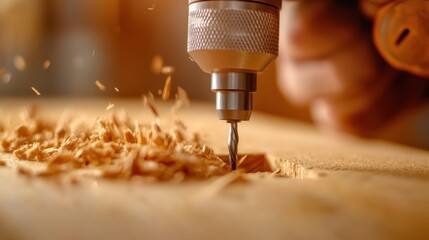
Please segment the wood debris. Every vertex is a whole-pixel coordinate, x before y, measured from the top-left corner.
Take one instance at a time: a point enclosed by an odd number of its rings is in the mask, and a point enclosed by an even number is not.
[[[21,55],[18,55],[14,57],[14,62],[13,60],[15,68],[19,71],[25,71],[27,67],[27,64],[25,60]]]
[[[7,166],[6,162],[2,160],[0,160],[0,167],[4,167]]]
[[[156,5],[155,3],[152,3],[151,7],[148,7],[148,10],[151,11],[155,9]]]
[[[114,87],[114,90],[117,92],[119,92],[119,89],[116,87]]]
[[[167,75],[171,75],[175,72],[175,68],[171,66],[163,66],[161,69],[161,73]]]
[[[40,96],[41,94],[35,87],[31,87],[31,88],[36,95]]]
[[[37,171],[19,167],[17,172],[22,175],[54,179],[75,179],[78,174],[84,172],[85,177],[128,180],[136,178],[153,181],[182,181],[194,179],[204,179],[214,176],[221,176],[229,172],[228,166],[214,152],[211,148],[193,140],[191,135],[183,129],[175,126],[170,130],[165,130],[158,125],[157,120],[149,124],[130,119],[126,113],[117,111],[106,117],[100,117],[92,124],[79,118],[65,115],[56,119],[49,119],[36,108],[28,108],[22,116],[22,121],[13,124],[0,133],[0,145],[3,152],[10,153],[19,159],[39,162],[44,167]],[[153,99],[150,95],[146,97],[152,105]]]
[[[279,167],[278,169],[274,171],[271,173],[270,172],[270,176],[275,176],[276,177],[277,176],[282,177],[283,175],[282,173],[281,175],[281,170]]]
[[[163,58],[159,55],[155,55],[152,60],[151,65],[151,71],[155,74],[160,74],[162,70],[163,66]]]
[[[101,82],[97,80],[96,82],[95,80],[95,85],[100,89],[98,90],[105,91],[106,89],[106,88]]]
[[[149,96],[143,96],[143,101],[145,106],[148,107],[155,117],[159,118],[159,111],[155,104],[153,95],[151,94],[147,95]]]
[[[162,98],[165,102],[166,101],[169,99],[171,93],[171,89],[172,79],[171,75],[169,76],[168,76],[165,82],[164,88],[162,92]]]
[[[46,70],[50,67],[51,63],[49,60],[45,60],[47,61],[44,61],[43,65],[43,69]]]
[[[172,108],[172,110],[173,112],[178,110],[184,107],[188,107],[190,105],[190,101],[188,96],[186,92],[183,88],[179,87],[177,89],[176,100],[174,105]]]
[[[112,110],[110,109],[114,108],[115,105],[113,103],[109,103],[107,107],[106,106],[106,110]]]
[[[237,167],[239,167],[245,162],[243,161],[247,161],[246,160],[248,156],[249,155],[244,155],[243,157],[239,159],[237,163]]]
[[[0,68],[0,78],[2,79],[3,83],[8,84],[10,82],[11,78],[11,74],[6,71],[6,69],[2,68]]]

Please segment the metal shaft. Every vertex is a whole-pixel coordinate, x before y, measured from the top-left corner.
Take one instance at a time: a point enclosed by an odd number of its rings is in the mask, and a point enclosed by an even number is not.
[[[229,160],[230,161],[231,169],[232,170],[236,170],[238,146],[239,139],[238,130],[238,122],[236,121],[230,121],[230,131],[228,139]]]

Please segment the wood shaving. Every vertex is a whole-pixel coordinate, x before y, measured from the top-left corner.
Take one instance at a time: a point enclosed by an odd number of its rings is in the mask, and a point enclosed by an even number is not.
[[[36,95],[40,96],[41,94],[35,87],[31,87],[31,88]]]
[[[119,89],[116,87],[114,87],[114,90],[117,92],[119,92]]]
[[[2,160],[0,160],[0,167],[4,167],[7,166],[6,162],[5,162]]]
[[[278,169],[274,171],[271,173],[270,172],[270,176],[284,176],[281,174],[281,170],[279,167]]]
[[[44,61],[43,65],[43,69],[46,70],[50,67],[51,63],[49,60],[45,60],[47,61]]]
[[[15,68],[19,71],[25,71],[27,67],[27,64],[25,60],[21,55],[18,55],[14,57],[14,62],[13,60]]]
[[[156,4],[154,3],[150,6],[152,7],[148,7],[148,10],[151,11],[155,9]]]
[[[188,107],[190,105],[190,101],[188,96],[186,92],[183,88],[179,87],[178,87],[176,96],[176,100],[174,105],[172,108],[172,110],[173,112],[178,110],[184,107]]]
[[[239,167],[244,163],[248,156],[249,155],[246,155],[241,158],[239,160],[237,164],[237,167]]]
[[[96,52],[95,49],[93,49],[92,54],[93,58],[94,57]]]
[[[106,110],[112,110],[110,109],[114,108],[115,105],[113,103],[109,103],[109,104],[106,108]]]
[[[171,75],[169,76],[168,76],[165,82],[164,88],[162,92],[162,98],[165,102],[166,101],[169,99],[171,93],[171,89],[172,79]]]
[[[175,68],[171,66],[163,66],[161,70],[161,73],[167,75],[171,75],[175,72]]]
[[[175,126],[176,126],[180,129],[185,130],[187,129],[187,127],[180,119],[176,118],[175,120],[174,118],[174,122]]]
[[[163,58],[159,55],[155,55],[152,60],[151,67],[151,71],[155,74],[160,74],[162,70],[163,66]]]
[[[95,85],[100,89],[98,90],[105,91],[106,89],[106,88],[101,82],[97,80],[96,82],[95,80]]]
[[[84,177],[128,180],[137,178],[146,181],[172,181],[177,182],[195,179],[204,179],[215,176],[221,176],[229,172],[228,166],[207,146],[193,140],[189,133],[185,132],[182,128],[174,127],[170,130],[164,131],[155,120],[150,124],[132,120],[126,113],[117,111],[106,117],[100,117],[92,124],[79,118],[66,115],[62,116],[57,119],[49,119],[37,108],[28,108],[22,115],[22,121],[13,124],[0,134],[1,148],[3,152],[11,153],[20,160],[35,161],[42,165],[41,170],[34,170],[18,167],[18,173],[22,175],[53,179],[74,179],[84,173]],[[146,99],[153,99],[149,95]]]
[[[7,74],[3,76],[3,82],[6,84],[8,84],[11,80],[12,77],[10,73],[7,73]]]
[[[143,96],[143,101],[145,106],[148,107],[155,117],[159,118],[159,111],[155,104],[153,95],[151,94],[147,96]]]
[[[7,72],[4,68],[0,68],[0,77],[3,81],[3,83],[8,84],[10,82],[11,78],[11,74]]]

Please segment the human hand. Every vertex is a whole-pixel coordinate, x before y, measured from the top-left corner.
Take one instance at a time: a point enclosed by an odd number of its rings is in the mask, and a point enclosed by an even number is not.
[[[284,2],[281,23],[280,52],[278,68],[280,88],[290,101],[298,105],[309,106],[313,118],[316,124],[324,129],[350,133],[361,136],[385,138],[417,146],[429,148],[429,104],[425,104],[429,98],[429,65],[429,49],[421,38],[427,37],[429,33],[429,17],[426,24],[410,21],[404,22],[411,25],[404,27],[400,21],[405,16],[397,16],[385,9],[394,7],[391,0],[367,0],[355,1],[333,0],[304,0],[295,2]],[[419,1],[409,0],[405,5],[409,2],[419,2],[418,11],[425,11],[429,14],[429,1]],[[390,26],[401,28],[386,38],[383,27]],[[380,15],[380,7],[384,12]],[[375,16],[376,24],[372,24]],[[392,40],[393,44],[385,43]]]

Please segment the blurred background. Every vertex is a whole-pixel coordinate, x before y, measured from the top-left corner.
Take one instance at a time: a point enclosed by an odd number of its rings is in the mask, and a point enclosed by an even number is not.
[[[185,89],[193,101],[214,101],[214,95],[210,89],[210,76],[204,73],[189,58],[186,51],[187,39],[187,15],[188,1],[159,0],[0,0],[0,69],[3,80],[0,84],[0,96],[36,96],[31,87],[38,89],[43,96],[88,97],[115,97],[128,98],[139,97],[149,91],[155,93],[163,87],[166,76],[152,71],[151,66],[154,58],[162,59],[164,65],[174,67],[173,88],[179,86]],[[274,63],[258,80],[258,91],[255,95],[255,108],[261,111],[290,116],[300,119],[309,119],[307,111],[292,108],[281,95],[276,85]],[[106,91],[102,92],[94,84],[97,80],[106,86]],[[269,96],[270,102],[263,101]],[[115,91],[115,86],[119,91]]]

